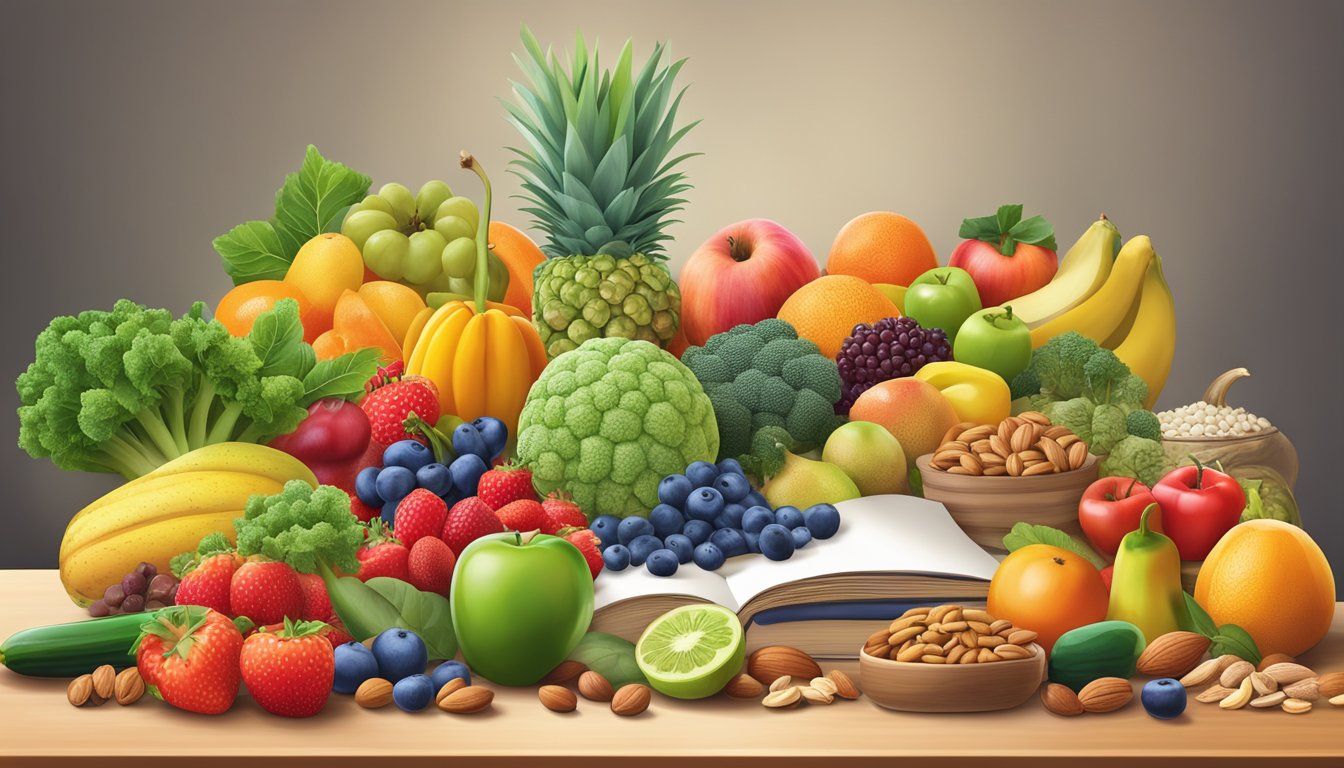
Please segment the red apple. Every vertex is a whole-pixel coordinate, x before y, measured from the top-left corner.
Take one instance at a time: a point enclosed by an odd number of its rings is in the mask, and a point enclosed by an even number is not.
[[[690,345],[703,345],[710,336],[741,324],[752,324],[775,316],[787,298],[799,288],[821,275],[815,259],[802,241],[782,225],[767,219],[750,219],[727,226],[707,240],[690,258],[681,271],[679,281],[682,297],[681,324]]]
[[[1058,269],[1053,229],[1041,216],[1022,220],[1022,205],[1005,205],[993,216],[963,220],[959,235],[965,239],[949,258],[949,266],[962,268],[971,274],[984,307],[997,306],[1037,290],[1049,283]]]

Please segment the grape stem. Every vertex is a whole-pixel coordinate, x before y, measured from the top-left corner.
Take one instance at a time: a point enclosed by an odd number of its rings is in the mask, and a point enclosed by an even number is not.
[[[487,294],[490,280],[488,270],[488,232],[491,209],[492,193],[489,178],[477,160],[464,149],[460,154],[460,164],[462,168],[473,171],[481,180],[484,188],[483,203],[480,210],[476,240],[477,258],[473,289],[477,314],[485,314],[487,307]]]

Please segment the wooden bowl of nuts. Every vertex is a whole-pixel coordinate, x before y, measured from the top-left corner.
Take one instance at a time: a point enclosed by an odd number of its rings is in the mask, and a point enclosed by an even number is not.
[[[996,620],[983,609],[946,605],[935,608],[915,608],[892,622],[890,629],[871,635],[860,652],[860,684],[864,693],[881,706],[895,710],[930,713],[994,711],[1016,707],[1032,698],[1047,675],[1047,660],[1043,649],[1034,642],[1037,633],[1016,627],[1006,620]]]
[[[943,503],[959,526],[978,544],[991,553],[1006,553],[1001,539],[1018,522],[1047,525],[1081,537],[1082,533],[1077,516],[1078,503],[1084,491],[1098,477],[1097,458],[1088,452],[1086,443],[1065,427],[1051,424],[1048,418],[1037,412],[1026,412],[993,425],[958,424],[948,431],[936,452],[919,457],[916,462],[922,478],[925,498]]]

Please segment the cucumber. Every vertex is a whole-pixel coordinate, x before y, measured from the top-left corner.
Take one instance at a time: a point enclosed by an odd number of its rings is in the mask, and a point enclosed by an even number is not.
[[[0,663],[19,674],[38,677],[75,677],[92,672],[95,668],[106,664],[118,669],[134,666],[137,662],[131,649],[139,637],[141,625],[154,619],[158,612],[123,614],[68,623],[30,628],[16,633],[0,644]]]
[[[1082,626],[1065,632],[1056,642],[1050,654],[1048,678],[1052,682],[1063,684],[1078,692],[1091,681],[1104,677],[1117,677],[1128,679],[1135,673],[1137,661],[1146,645],[1144,634],[1136,625],[1126,621],[1110,620]]]

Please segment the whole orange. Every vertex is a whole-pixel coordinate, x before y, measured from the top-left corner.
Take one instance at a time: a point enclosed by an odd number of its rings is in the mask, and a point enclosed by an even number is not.
[[[881,382],[863,392],[856,400],[849,413],[850,421],[867,421],[881,425],[898,440],[909,464],[913,464],[918,457],[936,450],[943,435],[959,421],[957,414],[950,401],[935,387],[922,380],[906,377]]]
[[[350,238],[338,233],[323,233],[312,238],[300,248],[286,274],[284,281],[296,287],[307,296],[313,307],[319,333],[332,327],[332,317],[338,301],[346,290],[357,291],[364,281],[365,267],[360,250]]]
[[[826,264],[827,274],[842,274],[855,276],[873,283],[885,283],[906,286],[923,273],[938,266],[937,258],[929,239],[920,227],[908,218],[895,212],[868,212],[853,219],[841,228],[834,241]]]
[[[1217,542],[1200,567],[1193,596],[1217,624],[1238,624],[1253,637],[1262,655],[1281,653],[1296,657],[1317,644],[1328,632],[1335,610],[1335,587],[1331,567],[1320,547],[1303,529],[1278,520],[1258,519],[1237,524]]]
[[[249,334],[257,316],[273,308],[278,301],[286,298],[295,299],[299,303],[300,318],[305,330],[305,340],[311,343],[320,332],[319,323],[315,321],[311,304],[303,292],[293,285],[280,280],[259,280],[238,285],[231,289],[219,300],[214,311],[214,317],[221,322],[232,335],[241,337]]]
[[[804,285],[787,298],[776,317],[790,323],[801,337],[814,341],[823,355],[833,358],[839,353],[843,341],[858,323],[871,323],[887,317],[900,317],[900,312],[891,300],[867,281],[847,275],[825,275]]]
[[[1105,620],[1110,599],[1099,570],[1083,557],[1067,550],[1044,544],[1032,544],[1012,552],[999,565],[991,580],[986,608],[994,617],[1011,621],[1016,626],[1038,632],[1037,643],[1049,653],[1060,636],[1070,629]]]

